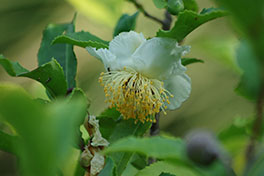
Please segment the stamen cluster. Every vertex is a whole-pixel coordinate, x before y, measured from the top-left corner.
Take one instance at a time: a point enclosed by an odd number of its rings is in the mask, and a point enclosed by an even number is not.
[[[130,118],[135,119],[135,122],[140,121],[143,123],[146,121],[155,122],[155,114],[163,111],[166,115],[165,109],[168,108],[164,105],[164,101],[170,104],[169,97],[174,97],[171,93],[164,88],[164,84],[162,81],[155,79],[150,79],[144,76],[137,72],[133,69],[124,67],[124,69],[119,71],[120,70],[105,72],[107,73],[102,72],[100,78],[99,76],[99,81],[104,88],[106,98],[106,102],[110,104],[110,107],[114,107],[122,114],[125,119],[129,119]]]

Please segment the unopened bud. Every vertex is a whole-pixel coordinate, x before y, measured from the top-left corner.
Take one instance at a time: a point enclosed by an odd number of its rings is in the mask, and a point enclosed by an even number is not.
[[[178,15],[178,13],[184,10],[184,4],[182,0],[168,0],[168,9],[169,13],[173,14],[174,15]]]
[[[210,133],[205,131],[192,131],[186,136],[187,152],[188,157],[193,161],[199,164],[204,165],[209,165],[212,163],[219,157],[220,153],[220,147],[218,142],[214,136]]]

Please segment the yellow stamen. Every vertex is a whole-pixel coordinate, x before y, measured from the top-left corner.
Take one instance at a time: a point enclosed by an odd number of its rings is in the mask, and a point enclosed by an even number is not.
[[[104,88],[105,93],[106,97],[106,102],[109,102],[109,107],[115,107],[123,116],[125,120],[130,118],[135,119],[135,122],[140,121],[143,123],[146,121],[155,122],[153,119],[154,115],[162,110],[166,115],[165,109],[168,107],[164,105],[164,102],[170,103],[169,100],[169,96],[172,97],[172,95],[169,91],[164,88],[164,83],[156,79],[150,79],[144,76],[137,72],[133,69],[124,67],[124,70],[118,71],[112,71],[105,73],[101,73],[101,76],[99,77],[99,81]]]

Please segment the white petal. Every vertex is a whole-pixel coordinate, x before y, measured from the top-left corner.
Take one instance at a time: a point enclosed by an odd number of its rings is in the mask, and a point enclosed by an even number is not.
[[[149,40],[148,40],[139,47],[132,56],[133,59],[136,64],[136,70],[144,75],[152,78],[163,79],[167,79],[175,70],[175,65],[179,64],[181,65],[182,64],[178,63],[182,55],[188,52],[190,48],[187,46],[179,46],[176,40],[167,38],[160,38],[156,37]]]
[[[98,49],[98,50],[95,48],[90,47],[86,47],[86,50],[93,56],[97,58],[102,61],[104,65],[106,70],[107,70],[113,67],[116,67],[116,56],[112,54],[109,50],[104,48],[105,49]]]
[[[140,45],[146,41],[142,33],[137,33],[133,31],[129,31],[131,32],[123,32],[121,33],[112,40],[109,44],[109,48],[110,52],[114,54],[117,58],[118,59],[128,59]]]
[[[189,97],[191,90],[191,81],[189,77],[184,73],[185,74],[177,75],[172,75],[169,79],[164,81],[165,85],[164,83],[165,90],[166,88],[170,93],[174,95],[174,97],[169,99],[170,100],[170,104],[166,104],[166,107],[167,105],[168,109],[173,110],[177,108]]]

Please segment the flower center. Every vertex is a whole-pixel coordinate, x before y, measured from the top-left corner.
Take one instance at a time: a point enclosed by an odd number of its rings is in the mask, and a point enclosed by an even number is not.
[[[171,93],[164,88],[164,83],[156,79],[150,79],[142,75],[131,68],[125,68],[124,66],[124,70],[118,71],[110,71],[106,73],[102,72],[100,78],[99,76],[99,81],[104,88],[106,98],[106,102],[110,104],[110,107],[115,107],[123,116],[125,119],[134,118],[136,123],[139,119],[143,123],[146,121],[155,122],[155,114],[160,112],[161,109],[166,115],[165,109],[168,108],[164,105],[164,101],[170,104],[169,97],[174,97]]]

